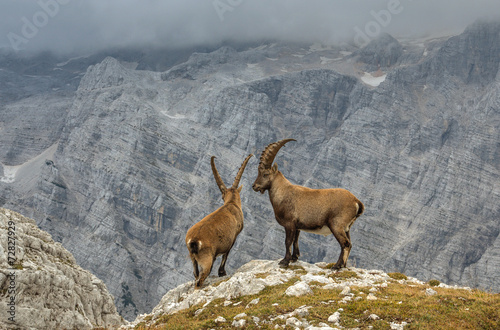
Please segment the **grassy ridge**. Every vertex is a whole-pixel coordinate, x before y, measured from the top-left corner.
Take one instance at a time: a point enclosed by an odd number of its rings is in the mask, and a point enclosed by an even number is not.
[[[346,296],[341,294],[341,289],[323,289],[321,284],[310,283],[314,294],[298,297],[290,297],[283,294],[288,287],[299,280],[299,276],[282,285],[268,287],[257,295],[243,296],[233,300],[231,305],[225,307],[222,299],[214,300],[206,306],[198,305],[171,315],[164,315],[152,322],[144,322],[137,325],[135,329],[234,329],[233,318],[240,313],[246,313],[244,329],[274,329],[276,325],[285,325],[287,317],[279,315],[287,315],[302,306],[308,306],[308,315],[296,318],[307,321],[309,325],[320,326],[321,322],[335,328],[335,323],[328,323],[328,317],[341,308],[339,325],[345,328],[358,328],[389,329],[392,322],[399,324],[406,322],[404,329],[500,329],[500,295],[488,293],[477,290],[442,288],[431,286],[432,282],[421,285],[403,284],[398,280],[405,276],[397,273],[390,274],[391,278],[386,287],[377,287],[376,291],[368,287],[352,287],[349,295],[352,299],[346,302],[341,301]],[[357,276],[354,272],[345,271],[330,275],[339,279]],[[227,322],[216,323],[215,319],[221,315]],[[254,305],[248,304],[257,297],[260,301]],[[367,300],[369,294],[376,296],[377,300]],[[432,288],[436,292],[430,295],[425,291]],[[293,329],[288,324],[285,329]],[[379,319],[372,316],[374,313]]]

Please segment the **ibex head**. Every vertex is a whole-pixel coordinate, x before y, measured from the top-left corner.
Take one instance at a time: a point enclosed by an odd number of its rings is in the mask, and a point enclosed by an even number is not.
[[[258,168],[258,175],[255,181],[252,186],[254,191],[259,191],[263,194],[266,190],[270,188],[275,176],[278,171],[278,167],[276,163],[273,166],[273,162],[280,148],[288,142],[293,141],[297,141],[294,139],[284,139],[277,142],[272,143],[267,146],[262,153],[260,158],[260,162]]]
[[[237,174],[231,187],[229,188],[226,187],[217,170],[215,164],[214,159],[217,157],[213,156],[211,158],[211,165],[214,177],[217,184],[222,194],[222,199],[225,201],[231,199],[235,192],[240,193],[243,186],[238,186],[243,173],[246,166],[249,160],[253,155],[252,153],[246,157],[241,166]]]

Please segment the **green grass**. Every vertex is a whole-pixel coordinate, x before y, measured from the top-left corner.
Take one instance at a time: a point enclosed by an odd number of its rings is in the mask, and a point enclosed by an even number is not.
[[[358,274],[356,272],[347,270],[342,270],[344,271],[339,271],[332,273],[329,275],[327,276],[335,280],[343,280],[351,278],[359,278]]]
[[[395,272],[391,273],[386,274],[393,279],[396,280],[407,280],[407,276],[401,273]]]
[[[427,296],[424,289],[430,288],[429,284],[410,286],[393,282],[375,292],[377,300],[366,300],[370,287],[351,287],[351,292],[360,299],[344,303],[338,303],[344,296],[340,295],[340,289],[327,290],[319,288],[313,288],[314,295],[298,297],[289,297],[284,295],[285,290],[299,279],[297,277],[284,284],[266,288],[257,295],[245,296],[232,300],[233,304],[242,301],[238,306],[231,305],[224,308],[222,299],[212,301],[202,312],[195,316],[195,312],[203,307],[198,305],[171,315],[164,315],[153,321],[147,320],[148,324],[139,324],[135,329],[232,329],[231,323],[237,314],[244,313],[248,315],[245,329],[258,329],[251,317],[257,316],[261,321],[259,325],[261,329],[274,329],[275,324],[285,324],[284,320],[275,320],[271,323],[271,318],[291,312],[303,305],[310,306],[309,315],[305,317],[311,325],[317,325],[321,322],[328,324],[328,317],[340,308],[343,308],[340,319],[340,325],[345,328],[378,329],[389,329],[391,322],[407,322],[405,329],[500,329],[500,295],[488,293],[477,290],[453,289],[433,287],[437,295]],[[332,274],[353,277],[354,272],[343,271]],[[224,323],[213,322],[219,315],[228,320]],[[259,303],[246,308],[249,302],[258,297]],[[373,320],[368,317],[373,313],[379,316],[380,320]],[[262,323],[263,320],[270,323]]]
[[[427,283],[431,286],[438,286],[440,285],[440,281],[436,280],[432,279],[434,280],[431,280]]]

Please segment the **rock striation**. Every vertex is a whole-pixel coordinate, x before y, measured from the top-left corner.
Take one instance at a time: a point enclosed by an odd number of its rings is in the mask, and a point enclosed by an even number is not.
[[[0,308],[3,314],[0,320],[0,328],[5,329],[91,329],[97,327],[115,328],[124,323],[123,318],[117,313],[113,298],[108,292],[105,284],[89,272],[79,267],[74,258],[60,243],[54,242],[49,234],[39,229],[34,221],[8,209],[0,208]]]
[[[349,259],[352,266],[400,272],[426,280],[435,278],[443,282],[499,291],[500,247],[500,169],[500,62],[498,22],[476,22],[459,35],[448,38],[397,41],[386,34],[360,50],[350,46],[328,47],[280,42],[237,48],[228,45],[212,51],[193,53],[187,58],[164,61],[177,64],[157,72],[137,69],[136,57],[102,56],[98,61],[76,60],[54,64],[64,72],[58,91],[42,92],[57,79],[44,77],[54,70],[43,69],[43,76],[25,77],[21,71],[0,70],[5,86],[24,86],[16,97],[14,88],[9,87],[0,104],[0,205],[20,212],[32,218],[73,254],[80,265],[102,279],[115,298],[117,308],[127,320],[152,309],[167,291],[192,279],[192,270],[183,238],[188,228],[221,204],[211,173],[210,157],[214,155],[221,161],[220,176],[233,178],[244,154],[258,154],[266,145],[283,138],[295,138],[297,143],[286,145],[275,160],[291,182],[314,188],[343,187],[353,192],[367,208],[351,229],[353,248]],[[253,259],[276,259],[284,256],[284,231],[275,221],[268,198],[252,191],[258,159],[252,159],[243,176],[241,197],[246,223],[231,253],[227,266],[228,274]],[[336,240],[305,233],[301,234],[301,260],[309,262],[333,262],[339,254]],[[24,111],[22,118],[14,114]]]

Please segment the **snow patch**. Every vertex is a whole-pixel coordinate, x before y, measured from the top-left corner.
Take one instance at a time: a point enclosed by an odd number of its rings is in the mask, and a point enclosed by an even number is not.
[[[364,74],[361,78],[361,79],[364,83],[369,85],[375,87],[379,86],[383,81],[385,81],[387,74],[384,74],[380,76],[373,76],[372,74],[368,73],[364,73]]]
[[[78,56],[80,57],[75,57],[71,58],[66,61],[62,62],[56,64],[57,67],[65,66],[66,65],[70,62],[72,61],[81,59],[87,57],[85,56]]]
[[[22,165],[14,166],[9,166],[3,165],[4,176],[0,178],[0,182],[8,183],[12,183],[15,182],[15,177],[16,173],[20,167]]]
[[[343,59],[341,58],[329,58],[321,56],[320,55],[321,64],[326,64],[337,61]]]
[[[314,43],[309,47],[309,51],[313,52],[318,51],[330,50],[333,48],[330,46],[325,46],[319,43]]]
[[[181,119],[185,119],[186,117],[186,116],[178,114],[172,115],[167,114],[165,111],[162,111],[162,114],[167,117],[171,119],[175,119],[176,120]]]
[[[177,114],[172,115],[168,113],[168,111],[163,108],[155,103],[151,102],[147,102],[147,103],[151,108],[167,117],[168,118],[177,120],[180,119],[185,119],[186,117],[185,115]]]
[[[0,177],[0,182],[9,183],[13,183],[17,180],[29,178],[37,173],[37,168],[47,159],[52,159],[54,154],[57,149],[57,144],[55,144],[48,148],[39,155],[29,160],[24,163],[19,165],[9,166],[2,164],[4,173],[3,177]]]

